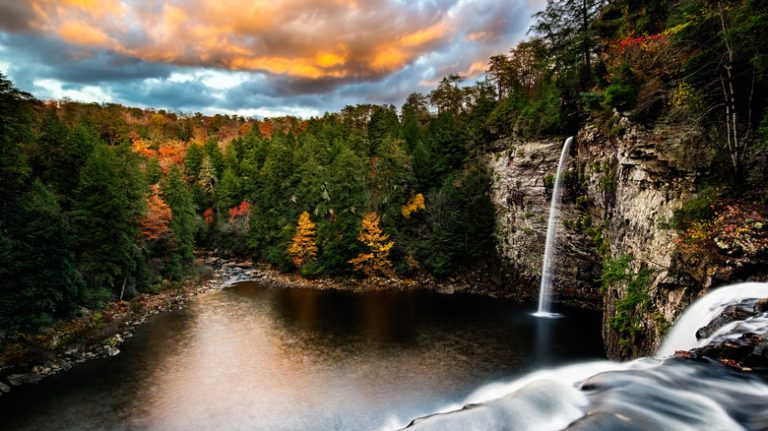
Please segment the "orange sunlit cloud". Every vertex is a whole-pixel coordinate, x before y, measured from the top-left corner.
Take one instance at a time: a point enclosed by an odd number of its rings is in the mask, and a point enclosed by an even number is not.
[[[92,48],[101,48],[141,60],[189,66],[201,66],[265,72],[297,78],[365,78],[398,70],[448,40],[452,18],[443,13],[405,18],[394,4],[369,1],[331,0],[280,0],[264,1],[242,0],[223,0],[212,2],[197,0],[169,3],[140,1],[130,8],[119,0],[30,0],[34,17],[30,26],[45,34],[54,35],[71,44]]]
[[[112,41],[104,32],[97,28],[93,28],[87,24],[80,22],[64,22],[58,29],[57,33],[61,38],[70,43],[88,46],[97,46],[106,47],[112,45]]]
[[[117,0],[0,0],[0,71],[40,99],[68,97],[78,100],[155,106],[184,111],[261,116],[288,115],[307,116],[361,102],[400,104],[410,92],[430,92],[443,76],[459,73],[470,81],[482,77],[490,56],[508,51],[525,34],[531,16],[546,3],[540,0]]]

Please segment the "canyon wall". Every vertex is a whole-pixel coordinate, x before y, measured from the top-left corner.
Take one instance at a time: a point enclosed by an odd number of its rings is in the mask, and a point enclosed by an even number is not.
[[[677,234],[668,224],[675,209],[694,194],[696,180],[706,175],[717,154],[702,143],[700,136],[691,131],[670,128],[645,131],[623,121],[624,130],[615,137],[601,134],[596,127],[587,127],[579,133],[570,154],[558,236],[559,243],[555,281],[555,301],[601,307],[604,311],[603,335],[608,356],[617,359],[650,354],[657,348],[664,331],[684,308],[712,283],[688,262],[683,262],[673,242]],[[498,220],[497,227],[498,250],[508,270],[533,289],[538,289],[552,181],[563,139],[530,142],[497,141],[488,159],[493,181],[491,196],[497,207]],[[609,273],[601,283],[604,268]]]

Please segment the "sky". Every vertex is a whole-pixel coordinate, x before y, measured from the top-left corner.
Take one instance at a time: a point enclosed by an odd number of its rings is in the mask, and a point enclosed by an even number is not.
[[[533,14],[544,6],[544,0],[39,0],[0,0],[0,70],[20,88],[43,100],[65,98],[87,102],[112,103],[185,112],[236,114],[248,117],[270,117],[288,115],[307,117],[359,103],[393,104],[399,107],[411,92],[429,93],[443,76],[457,72],[471,81],[483,77],[489,56],[508,51],[518,41],[525,38]]]

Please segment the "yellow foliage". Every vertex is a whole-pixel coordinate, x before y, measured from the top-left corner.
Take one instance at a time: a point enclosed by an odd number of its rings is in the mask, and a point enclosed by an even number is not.
[[[419,193],[412,197],[405,206],[402,207],[402,214],[405,218],[409,218],[411,214],[425,209],[425,202],[423,194]]]
[[[358,240],[367,246],[371,251],[367,253],[360,253],[357,258],[352,259],[348,262],[353,265],[355,270],[362,272],[369,277],[377,275],[390,275],[392,272],[392,264],[389,259],[389,255],[394,245],[394,241],[389,241],[389,236],[382,231],[380,227],[380,218],[376,212],[368,212],[363,217],[360,231],[358,236]]]
[[[311,220],[308,212],[304,211],[300,216],[298,222],[296,232],[289,247],[288,251],[296,267],[300,268],[310,260],[314,259],[317,255],[316,236],[316,225]]]

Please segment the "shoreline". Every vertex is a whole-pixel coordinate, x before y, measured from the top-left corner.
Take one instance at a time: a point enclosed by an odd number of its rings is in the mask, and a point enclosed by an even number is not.
[[[129,300],[109,302],[104,308],[97,310],[81,309],[78,317],[60,321],[36,334],[19,333],[0,340],[0,398],[15,387],[37,383],[48,377],[70,369],[74,366],[92,359],[114,356],[120,353],[119,347],[151,316],[163,312],[182,308],[199,294],[227,288],[237,283],[251,281],[278,288],[288,288],[343,291],[359,293],[369,291],[426,289],[443,294],[467,293],[495,298],[510,299],[523,303],[536,299],[526,295],[519,295],[520,289],[503,290],[486,283],[472,283],[472,276],[452,277],[442,280],[423,275],[413,278],[358,278],[353,276],[306,278],[297,273],[282,273],[265,263],[232,257],[223,257],[212,251],[202,250],[197,253],[193,275],[182,281],[175,287],[168,287],[156,293],[143,293]],[[590,308],[584,304],[564,304]]]
[[[0,339],[0,398],[15,387],[37,383],[48,377],[70,369],[76,365],[93,359],[114,356],[120,353],[120,345],[133,336],[134,331],[151,316],[174,309],[180,309],[199,294],[223,288],[246,277],[250,277],[254,271],[250,262],[226,262],[219,266],[210,266],[198,257],[194,265],[193,274],[175,286],[169,286],[155,293],[142,293],[129,300],[108,302],[103,308],[96,310],[81,308],[79,316],[66,320],[62,320],[42,330],[39,334],[17,333]]]

